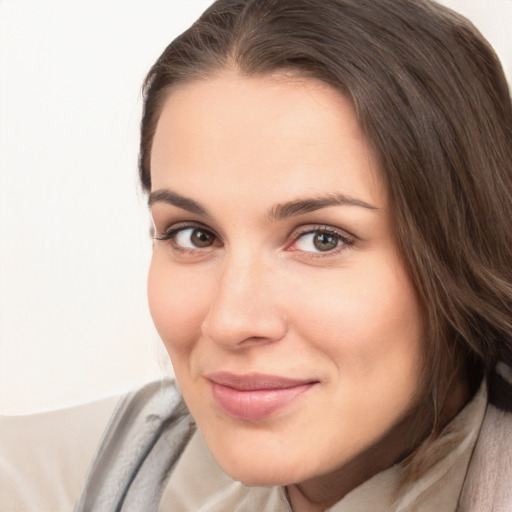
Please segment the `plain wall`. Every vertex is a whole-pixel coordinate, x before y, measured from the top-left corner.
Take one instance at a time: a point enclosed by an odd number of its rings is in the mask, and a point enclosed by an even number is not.
[[[15,414],[49,410],[125,391],[140,383],[171,372],[150,318],[146,302],[145,281],[151,246],[148,234],[149,220],[144,196],[138,190],[137,173],[138,127],[141,107],[140,86],[147,70],[168,43],[198,17],[210,2],[205,0],[32,0],[0,0],[0,413]],[[512,0],[448,0],[444,2],[469,16],[498,50],[510,78],[512,74],[512,46],[509,41],[512,25]]]

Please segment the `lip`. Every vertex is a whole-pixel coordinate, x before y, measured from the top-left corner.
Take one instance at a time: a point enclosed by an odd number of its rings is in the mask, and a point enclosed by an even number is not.
[[[254,421],[266,418],[291,404],[303,394],[316,385],[319,381],[294,379],[279,376],[253,373],[249,374],[239,375],[223,372],[219,372],[206,376],[211,385],[213,397],[220,409],[229,416],[238,419]]]

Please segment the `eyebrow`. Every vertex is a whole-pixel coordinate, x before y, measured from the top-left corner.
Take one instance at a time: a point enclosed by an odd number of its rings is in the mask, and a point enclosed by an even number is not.
[[[148,199],[148,205],[150,208],[153,204],[161,202],[172,205],[190,212],[207,217],[211,217],[207,209],[193,199],[182,196],[168,189],[161,189],[150,193]]]
[[[282,220],[290,217],[299,215],[332,206],[354,206],[374,210],[379,209],[362,200],[343,194],[336,193],[320,197],[300,199],[276,205],[272,207],[268,215],[270,221]]]
[[[318,197],[299,199],[275,205],[268,212],[267,217],[269,221],[277,221],[314,211],[331,206],[351,206],[360,207],[371,210],[379,209],[362,200],[344,194],[336,193]],[[161,189],[150,193],[148,200],[148,206],[161,202],[172,205],[190,212],[207,217],[211,217],[209,211],[198,202],[167,189]]]

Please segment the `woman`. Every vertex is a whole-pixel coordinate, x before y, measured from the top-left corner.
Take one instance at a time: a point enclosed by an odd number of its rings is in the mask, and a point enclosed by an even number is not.
[[[219,0],[187,31],[170,44],[152,68],[145,83],[145,105],[141,129],[140,174],[154,221],[154,246],[148,288],[152,317],[169,353],[188,412],[172,383],[147,387],[121,403],[104,438],[76,510],[252,510],[265,511],[444,510],[508,510],[512,505],[509,484],[512,451],[508,439],[511,427],[512,299],[512,109],[505,79],[493,50],[466,20],[430,1],[272,0]]]

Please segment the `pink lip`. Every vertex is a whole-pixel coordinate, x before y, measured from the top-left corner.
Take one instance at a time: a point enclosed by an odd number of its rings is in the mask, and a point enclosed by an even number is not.
[[[225,372],[219,372],[206,376],[211,382],[213,397],[222,411],[232,417],[245,420],[259,420],[267,417],[287,406],[305,392],[312,388],[319,381],[289,379],[284,377],[252,373],[243,375],[237,375]]]

